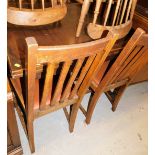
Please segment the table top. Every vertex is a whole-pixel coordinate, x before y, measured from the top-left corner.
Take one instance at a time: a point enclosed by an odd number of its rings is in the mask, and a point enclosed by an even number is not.
[[[22,77],[23,73],[24,66],[25,60],[25,54],[26,50],[25,45],[25,38],[28,37],[32,37],[32,36],[36,38],[36,40],[40,46],[62,45],[66,45],[80,43],[92,41],[92,40],[87,34],[85,30],[87,24],[91,21],[92,21],[92,14],[88,14],[86,17],[80,37],[78,38],[75,37],[77,27],[79,20],[81,9],[81,4],[76,3],[72,3],[67,6],[67,14],[65,18],[60,22],[55,23],[43,26],[35,27],[24,27],[8,24],[8,63],[10,72],[12,77],[14,78],[18,77]],[[112,52],[115,53],[120,46],[115,45],[115,50]],[[122,45],[123,47],[123,42]]]

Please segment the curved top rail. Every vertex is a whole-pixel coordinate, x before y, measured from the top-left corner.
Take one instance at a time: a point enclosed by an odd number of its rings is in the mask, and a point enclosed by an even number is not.
[[[65,4],[62,0],[38,0],[28,0],[30,1],[22,0],[8,0],[7,19],[8,22],[16,25],[29,26],[33,26],[44,25],[48,24],[61,20],[65,16],[67,12],[67,8]]]

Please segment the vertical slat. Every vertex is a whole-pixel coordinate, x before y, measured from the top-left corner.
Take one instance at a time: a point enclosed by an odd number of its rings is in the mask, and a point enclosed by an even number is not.
[[[87,71],[91,65],[95,57],[96,56],[90,56],[87,61],[84,67],[83,67],[77,82],[76,83],[71,93],[70,94],[69,99],[72,99],[77,92],[77,91],[79,87],[87,72]]]
[[[86,88],[87,90],[87,86],[89,82],[89,80],[95,78],[91,76],[93,75],[92,74],[96,71],[95,70],[102,57],[103,53],[100,52],[99,55],[98,53],[94,60],[90,68],[88,70],[87,68],[87,73],[83,80],[83,82],[82,80],[80,84],[81,86],[80,85],[79,89],[77,93],[80,97],[81,96],[81,92],[83,92]],[[91,77],[93,78],[90,78]]]
[[[124,77],[125,77],[131,80],[135,75],[138,71],[138,68],[141,66],[143,66],[143,60],[145,59],[143,55],[138,61],[133,64],[135,65],[132,65],[132,68],[128,69],[127,68],[128,72],[127,70],[123,76]],[[121,77],[121,75],[118,79],[118,80],[123,78]]]
[[[116,79],[116,78],[128,64],[139,51],[141,48],[140,46],[136,47],[135,48],[128,57],[128,55],[126,55],[126,59],[125,59],[123,63],[122,61],[122,66],[121,64],[120,69],[119,67],[116,73],[117,74],[114,74],[112,82],[113,81]]]
[[[43,95],[41,100],[40,109],[44,109],[44,108],[46,105],[46,103],[51,94],[52,90],[52,84],[53,80],[54,68],[53,64],[49,63],[47,67],[45,81],[43,91]]]
[[[134,13],[137,2],[137,0],[133,0],[132,6],[131,9],[130,20],[132,20]]]
[[[109,0],[108,7],[106,11],[105,19],[104,24],[105,27],[107,22],[107,21],[110,11],[112,3],[113,0]]]
[[[127,66],[125,66],[123,70],[122,69],[122,73],[121,71],[120,74],[116,77],[115,81],[118,81],[123,78],[123,79],[128,77],[126,77],[126,72],[131,71],[129,70],[134,70],[134,69],[137,65],[138,59],[141,57],[142,53],[138,53],[133,59],[133,60],[129,62]]]
[[[127,5],[128,0],[125,0],[122,13],[121,14],[121,18],[119,24],[122,24],[125,12]]]
[[[42,8],[44,11],[45,7],[45,2],[46,1],[42,0]]]
[[[72,62],[73,61],[67,61],[69,62],[64,62],[60,75],[58,80],[54,94],[51,102],[51,105],[57,104],[61,96],[63,85],[69,69]]]
[[[106,84],[110,84],[112,82],[114,74],[116,74],[118,70],[126,58],[126,56],[130,54],[135,47],[138,42],[140,38],[144,33],[144,31],[140,29],[137,29],[133,36],[131,38],[128,42],[126,46],[124,47],[123,52],[122,50],[119,56],[112,66],[111,68],[106,75],[107,79],[108,79],[108,83]]]
[[[34,9],[34,0],[31,0],[31,7],[33,11]]]
[[[131,84],[133,80],[134,82],[134,78],[138,75],[137,74],[142,68],[143,66],[144,68],[144,64],[145,66],[148,62],[148,49],[146,49],[145,53],[140,61],[140,63],[137,68],[136,68],[134,72],[131,72],[130,77],[131,81],[130,79]]]
[[[121,0],[118,13],[116,23],[117,26],[118,24],[118,23],[120,19],[121,12],[123,1],[124,0]]]
[[[99,11],[101,4],[102,0],[96,0],[96,5],[95,9],[94,14],[93,24],[96,24],[97,19],[99,12]]]
[[[110,40],[107,45],[104,52],[105,53],[101,52],[98,54],[93,62],[93,63],[87,74],[82,83],[78,91],[78,95],[83,96],[87,90],[90,84],[90,83],[95,76],[96,74],[98,72],[102,65],[105,61],[111,50],[118,37],[118,35],[113,36],[113,39]],[[93,74],[94,76],[92,76]]]
[[[130,0],[127,12],[125,22],[127,22],[129,18],[129,14],[131,9],[132,1],[134,0]]]
[[[125,78],[128,78],[130,80],[134,77],[137,72],[139,67],[142,66],[143,66],[143,60],[147,58],[145,58],[146,54],[145,56],[146,53],[143,53],[138,60],[132,63],[132,62],[127,66],[123,73],[121,73],[121,75],[116,79],[121,80]]]
[[[34,107],[35,111],[37,109],[39,109],[39,79],[35,79],[35,90],[34,101],[35,105],[34,103]]]
[[[68,96],[70,94],[71,88],[76,77],[81,67],[84,60],[85,59],[79,59],[76,64],[74,68],[73,72],[70,78],[64,91],[61,99],[61,102],[65,100]]]
[[[135,66],[137,61],[144,55],[144,51],[147,49],[144,48],[139,51],[139,52],[132,60],[125,68],[117,78],[118,79],[122,79],[120,78],[124,77],[124,76],[129,70],[133,70],[131,69],[135,67],[133,66]]]
[[[93,82],[92,80],[91,85],[94,85],[95,82],[95,86],[97,84],[99,84],[99,83],[102,79],[105,73],[110,62],[110,60],[106,61],[102,64],[102,65],[99,71],[93,79]]]
[[[19,7],[21,11],[22,8],[22,0],[19,0]]]
[[[120,3],[121,0],[118,0],[117,3],[114,15],[112,26],[114,26],[118,12]]]

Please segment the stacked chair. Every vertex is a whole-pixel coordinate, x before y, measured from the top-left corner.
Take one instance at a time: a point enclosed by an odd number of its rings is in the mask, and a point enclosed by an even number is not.
[[[92,23],[89,23],[87,27],[87,32],[89,36],[93,39],[97,39],[101,38],[102,35],[105,30],[113,31],[113,32],[118,34],[119,35],[118,39],[120,39],[126,36],[130,30],[132,26],[132,21],[136,5],[137,1],[138,0],[95,0],[96,4],[94,12],[94,15]],[[77,37],[79,37],[81,32],[84,21],[87,14],[89,10],[90,4],[94,1],[88,0],[84,0],[83,3],[80,17],[77,29],[76,36]],[[99,16],[97,15],[102,12],[103,12],[102,25],[99,21]],[[102,7],[103,8],[101,12],[101,4],[103,4]],[[99,24],[96,23],[98,22]]]
[[[7,21],[12,24],[26,26],[36,26],[49,24],[60,20],[64,18],[67,12],[67,8],[65,3],[61,0],[60,1],[54,0],[13,0],[8,0],[7,17]]]

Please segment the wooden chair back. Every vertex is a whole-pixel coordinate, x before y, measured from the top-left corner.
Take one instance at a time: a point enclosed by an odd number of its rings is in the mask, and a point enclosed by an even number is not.
[[[132,26],[132,21],[134,13],[135,8],[136,6],[137,0],[106,0],[106,1],[100,0],[96,0],[96,6],[95,8],[93,22],[89,24],[87,29],[88,31],[89,36],[94,39],[97,39],[101,37],[104,30],[111,30],[115,32],[113,33],[118,33],[119,35],[119,39],[124,37],[128,33]],[[103,11],[103,16],[102,21],[103,25],[101,25],[97,24],[97,21],[99,13],[100,8],[102,1],[103,1],[103,7],[105,8]]]
[[[117,35],[109,34],[107,38],[87,43],[73,45],[61,46],[39,46],[34,38],[26,38],[27,48],[28,48],[26,76],[27,82],[27,101],[26,106],[27,104],[28,115],[34,115],[37,117],[46,113],[42,112],[48,108],[47,112],[52,111],[74,103],[69,100],[81,100],[88,88],[91,81],[93,77],[108,55],[115,41],[116,41]],[[44,65],[46,71],[45,76],[44,86],[42,91],[42,95],[40,103],[36,113],[34,114],[34,102],[35,88],[36,68],[37,65]],[[60,72],[58,79],[54,79],[54,75],[57,71]],[[53,88],[53,84],[56,84],[55,88]],[[57,66],[61,66],[58,69]],[[60,71],[57,70],[60,69]]]
[[[114,88],[119,86],[122,85],[131,83],[134,78],[139,71],[148,61],[148,44],[147,39],[148,41],[148,36],[142,29],[138,28],[126,45],[123,49],[118,57],[105,76],[102,80],[101,84],[103,88],[102,87],[103,91],[105,87],[111,85],[113,85],[113,87]],[[116,84],[114,85],[112,84]]]
[[[8,22],[16,25],[31,26],[35,26],[48,24],[61,20],[66,15],[67,11],[66,5],[65,5],[64,1],[60,0],[40,0],[42,1],[34,0],[28,0],[30,1],[24,0],[8,0],[7,19]]]

